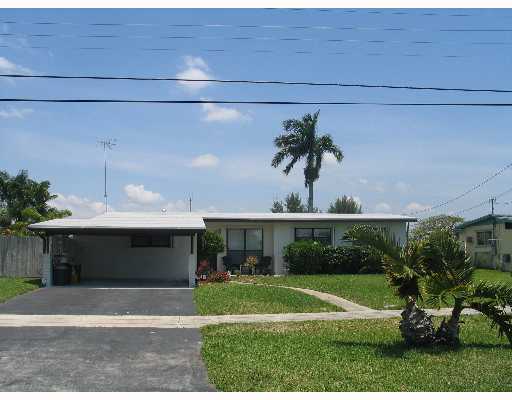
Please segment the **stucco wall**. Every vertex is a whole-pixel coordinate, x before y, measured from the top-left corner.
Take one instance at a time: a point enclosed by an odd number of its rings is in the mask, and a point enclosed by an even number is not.
[[[82,279],[153,279],[173,281],[189,281],[190,241],[190,236],[174,236],[174,248],[161,247],[131,248],[130,236],[76,236],[77,252],[75,256],[75,262],[82,265]]]

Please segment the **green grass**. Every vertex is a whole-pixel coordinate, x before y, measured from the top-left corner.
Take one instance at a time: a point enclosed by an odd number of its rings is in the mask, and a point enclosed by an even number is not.
[[[253,314],[276,313],[296,313],[315,312],[344,311],[335,306],[308,295],[288,289],[253,285],[244,285],[232,283],[213,283],[202,285],[194,289],[194,300],[200,315]]]
[[[40,286],[40,280],[31,278],[12,278],[0,277],[0,303],[4,302],[10,298],[14,297],[21,294],[34,290]]]
[[[244,276],[239,279],[247,281],[254,281],[261,283],[306,288],[333,294],[371,308],[378,309],[401,309],[402,303],[393,293],[389,287],[383,274],[358,274],[354,275],[350,274],[345,275],[292,275],[276,277],[268,276],[260,276],[254,277]]]
[[[510,370],[512,350],[505,339],[498,339],[496,331],[490,329],[483,317],[465,317],[461,332],[463,343],[457,350],[444,347],[412,349],[404,345],[399,334],[397,319],[382,320],[316,321],[293,323],[246,324],[209,326],[202,328],[203,338],[202,354],[207,366],[209,379],[219,390],[226,391],[512,391],[512,376]]]
[[[403,305],[402,301],[394,295],[393,290],[389,287],[383,274],[348,274],[344,275],[307,275],[269,276],[243,276],[239,278],[241,281],[262,283],[295,287],[307,288],[323,292],[330,293],[365,306],[376,309],[401,309]],[[475,275],[475,280],[483,280],[500,281],[512,283],[512,275],[508,272],[504,272],[492,270],[477,269]]]

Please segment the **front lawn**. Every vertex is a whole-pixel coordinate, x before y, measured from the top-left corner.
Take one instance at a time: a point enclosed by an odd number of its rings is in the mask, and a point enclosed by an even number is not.
[[[233,283],[214,283],[210,284],[204,284],[194,289],[194,300],[200,315],[220,315],[284,313],[327,312],[338,311],[344,311],[339,308],[316,298],[290,289],[252,285],[245,285]]]
[[[34,290],[40,286],[40,280],[31,278],[14,278],[0,277],[0,303],[1,303],[11,298],[24,293]]]
[[[209,326],[202,328],[203,340],[202,354],[207,366],[209,379],[219,390],[226,391],[512,391],[512,376],[509,372],[512,350],[505,339],[498,339],[496,333],[482,317],[465,317],[461,335],[463,343],[457,350],[440,347],[432,349],[409,349],[402,343],[398,328],[398,319],[379,320],[329,321],[315,321],[295,323],[244,324]]]
[[[246,281],[251,281],[276,285],[306,288],[333,294],[346,299],[365,306],[376,309],[398,309],[402,308],[402,303],[393,293],[392,289],[390,289],[383,274],[346,274],[344,275],[293,275],[273,277],[274,276],[243,276],[238,279]]]
[[[275,276],[240,276],[239,280],[247,282],[253,282],[294,287],[298,287],[311,289],[332,294],[371,308],[378,309],[401,309],[403,305],[402,301],[394,295],[393,291],[388,285],[384,274],[345,274],[343,275],[301,275]],[[508,272],[504,272],[492,270],[478,269],[475,273],[475,280],[481,280],[500,281],[512,283],[512,275]]]

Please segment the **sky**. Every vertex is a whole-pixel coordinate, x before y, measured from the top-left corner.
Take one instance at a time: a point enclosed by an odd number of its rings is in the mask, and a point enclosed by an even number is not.
[[[53,205],[73,210],[74,216],[87,217],[103,212],[103,152],[97,140],[114,137],[118,143],[108,154],[109,205],[113,210],[186,211],[191,196],[193,210],[267,212],[274,201],[293,191],[307,199],[301,163],[287,176],[269,164],[276,150],[272,139],[282,133],[282,121],[320,110],[319,134],[329,133],[345,153],[340,165],[327,156],[315,188],[315,206],[325,211],[336,196],[349,195],[361,202],[364,212],[412,213],[458,196],[511,162],[510,108],[483,108],[269,105],[197,105],[0,103],[0,168],[12,174],[26,168],[33,179],[51,181],[51,191],[58,196]],[[0,73],[156,76],[199,78],[283,80],[510,89],[512,32],[498,31],[510,27],[512,10],[394,10],[390,9],[312,10],[261,9],[227,10],[4,10],[0,14]],[[359,88],[160,82],[20,79],[0,78],[0,97],[164,99],[419,102],[511,102],[508,94],[436,92]],[[512,167],[470,194],[434,211],[451,214],[472,207],[512,187]],[[512,193],[497,200],[496,213],[512,213]],[[462,214],[467,220],[488,213],[491,207],[485,204]]]

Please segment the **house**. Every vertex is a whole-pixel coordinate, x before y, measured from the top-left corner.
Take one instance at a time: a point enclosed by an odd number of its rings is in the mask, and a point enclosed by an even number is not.
[[[343,245],[346,233],[355,224],[369,224],[380,228],[391,235],[400,243],[405,243],[408,223],[417,220],[408,216],[385,214],[276,213],[162,213],[109,212],[89,219],[57,219],[30,225],[30,229],[46,233],[43,275],[47,285],[52,285],[52,265],[57,256],[69,258],[75,264],[81,265],[82,280],[129,279],[186,282],[190,287],[194,286],[197,261],[197,237],[207,229],[221,233],[226,245],[225,252],[218,255],[217,265],[219,270],[223,270],[222,257],[226,255],[242,262],[249,255],[272,257],[271,271],[275,274],[286,274],[283,258],[284,247],[295,240],[312,239],[336,246]]]
[[[476,219],[465,222],[456,226],[455,229],[461,241],[463,241],[466,251],[476,266],[486,268],[500,269],[508,271],[512,271],[512,264],[511,260],[512,250],[512,215],[503,215],[489,214]]]

